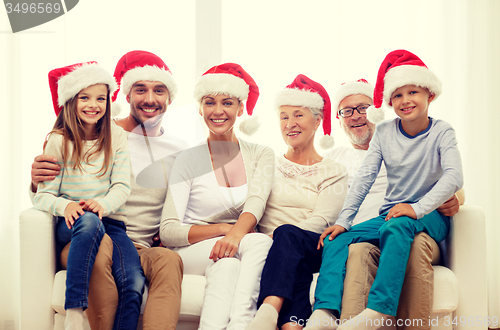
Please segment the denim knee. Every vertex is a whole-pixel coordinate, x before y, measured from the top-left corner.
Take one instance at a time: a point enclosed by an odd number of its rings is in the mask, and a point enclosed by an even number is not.
[[[76,219],[72,230],[84,233],[93,233],[97,230],[102,232],[103,236],[105,231],[103,225],[96,213],[90,212],[86,212]]]
[[[132,292],[142,298],[143,292],[144,292],[145,278],[142,272],[133,272],[131,277],[127,280],[127,286],[128,292]]]
[[[144,291],[145,277],[138,257],[137,260],[124,258],[128,251],[122,251],[116,243],[114,243],[113,273],[119,294],[120,298],[122,294],[128,295],[131,294],[141,299]],[[118,249],[121,253],[115,253]],[[121,256],[117,259],[117,255]]]

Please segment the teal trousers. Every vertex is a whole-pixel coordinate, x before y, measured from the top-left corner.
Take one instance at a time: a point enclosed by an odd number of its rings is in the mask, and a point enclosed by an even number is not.
[[[378,312],[394,316],[396,315],[399,299],[408,261],[411,245],[416,234],[420,232],[425,232],[437,242],[444,240],[449,233],[450,223],[449,217],[444,216],[435,211],[417,220],[407,217],[400,217],[385,221],[386,213],[372,219],[353,226],[350,230],[337,236],[334,240],[330,241],[328,235],[324,241],[324,249],[322,257],[322,263],[315,293],[315,300],[314,309],[331,309],[338,319],[340,315],[343,290],[343,283],[346,271],[346,262],[348,257],[350,244],[362,242],[368,242],[380,247],[381,253],[378,270],[373,284],[370,290],[367,307]]]

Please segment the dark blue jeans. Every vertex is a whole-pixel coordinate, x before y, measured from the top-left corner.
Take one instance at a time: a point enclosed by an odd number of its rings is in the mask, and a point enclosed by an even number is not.
[[[113,242],[112,271],[118,291],[118,303],[113,330],[131,329],[135,330],[137,327],[142,301],[142,296],[144,291],[145,277],[140,263],[140,259],[136,248],[126,233],[126,228],[124,222],[110,219],[102,220],[105,226],[106,232]]]
[[[258,302],[259,307],[267,296],[277,296],[285,298],[284,302],[278,317],[278,328],[287,323],[301,320],[307,320],[311,314],[311,307],[309,295],[313,274],[319,271],[321,264],[322,250],[317,250],[317,245],[319,240],[320,234],[304,230],[292,225],[285,224],[279,227],[274,231],[273,236],[274,242],[268,254],[261,278],[261,287]]]
[[[68,229],[63,216],[59,217],[56,230],[57,243],[59,247],[63,247],[71,241],[68,257],[67,266],[66,292],[65,309],[78,308],[82,308],[85,310],[88,306],[88,294],[90,277],[95,259],[103,236],[105,232],[104,225],[96,214],[91,212],[87,212],[76,219],[72,229]]]
[[[66,298],[65,309],[71,308],[82,307],[86,309],[88,305],[88,289],[91,271],[102,238],[105,231],[113,241],[112,271],[118,291],[119,300],[113,329],[136,329],[141,308],[145,279],[137,250],[126,233],[126,228],[123,222],[104,217],[101,221],[93,212],[87,212],[76,220],[72,230],[68,229],[63,217],[59,217],[56,231],[59,250],[71,241],[67,265]],[[84,274],[79,276],[73,276],[75,272]],[[85,263],[86,253],[89,261]],[[88,252],[83,250],[89,247]],[[91,239],[93,234],[96,239]],[[80,265],[89,265],[83,267]],[[78,277],[82,279],[77,281]]]

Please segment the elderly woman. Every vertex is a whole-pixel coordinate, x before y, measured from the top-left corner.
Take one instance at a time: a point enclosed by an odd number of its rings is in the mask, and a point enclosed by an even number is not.
[[[317,243],[322,231],[337,219],[347,192],[347,171],[343,166],[330,159],[321,157],[314,148],[315,133],[323,118],[323,129],[325,134],[330,134],[330,99],[324,88],[318,83],[302,75],[298,75],[292,84],[277,94],[276,100],[283,139],[288,146],[287,152],[276,160],[275,181],[264,215],[259,223],[259,230],[273,236],[274,240],[265,264],[261,281],[261,289],[258,301],[261,305],[256,316],[246,329],[259,330],[274,330],[277,326],[282,329],[298,328],[311,314],[309,295],[313,273],[320,271],[322,251],[317,249]],[[322,139],[332,137],[325,135]]]
[[[169,190],[163,211],[160,230],[162,244],[178,252],[184,262],[184,274],[206,275],[207,282],[200,321],[200,329],[244,329],[255,314],[261,274],[267,254],[272,242],[270,237],[261,233],[254,233],[254,228],[262,217],[273,183],[274,153],[270,148],[246,142],[236,137],[233,129],[236,119],[243,114],[244,108],[243,100],[247,100],[247,111],[250,116],[258,96],[258,88],[252,78],[237,64],[227,63],[211,68],[201,77],[195,87],[195,97],[199,105],[199,112],[208,128],[209,135],[206,143],[181,153],[175,160],[169,180]]]

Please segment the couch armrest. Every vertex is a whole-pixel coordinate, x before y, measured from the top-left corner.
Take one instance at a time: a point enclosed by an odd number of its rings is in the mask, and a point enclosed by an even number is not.
[[[40,211],[34,208],[30,208],[21,212],[19,221],[20,245],[20,253],[21,315],[20,330],[38,329],[43,330],[53,330],[53,322],[54,312],[51,306],[51,300],[54,277],[56,267],[55,250],[55,243],[54,220],[53,216],[48,213]]]
[[[470,329],[487,329],[485,322],[488,315],[487,304],[488,299],[487,286],[486,239],[485,216],[483,211],[479,206],[465,204],[461,206],[459,211],[453,218],[451,225],[450,237],[448,249],[449,253],[449,263],[450,267],[458,279],[459,287],[459,302],[457,310],[455,312],[457,328]]]

